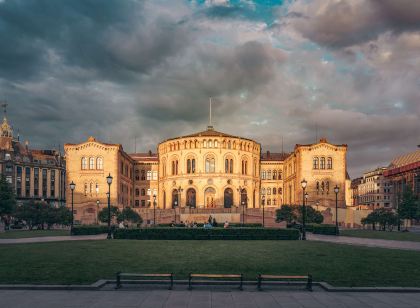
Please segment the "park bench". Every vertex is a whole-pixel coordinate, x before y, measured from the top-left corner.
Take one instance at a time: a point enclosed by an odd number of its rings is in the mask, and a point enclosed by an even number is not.
[[[169,289],[171,290],[173,287],[174,276],[173,273],[165,274],[166,273],[160,274],[149,274],[129,273],[124,273],[118,272],[116,275],[116,289],[122,288],[121,287],[123,282],[128,280],[123,280],[123,278],[131,278],[130,282],[134,279],[141,281],[141,279],[148,278],[162,278],[166,279],[170,282],[170,286]]]
[[[290,280],[305,280],[307,281],[306,286],[307,291],[312,291],[312,275],[308,274],[307,276],[300,276],[280,275],[272,275],[258,274],[257,279],[257,284],[258,290],[262,290],[262,284],[263,280],[285,280],[283,279]]]
[[[189,290],[192,290],[192,286],[193,278],[197,278],[214,279],[239,279],[240,284],[239,287],[240,290],[243,290],[243,274],[196,274],[190,273],[189,276]]]

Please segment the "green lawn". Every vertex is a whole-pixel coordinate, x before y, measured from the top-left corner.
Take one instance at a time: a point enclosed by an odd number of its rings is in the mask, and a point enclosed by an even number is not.
[[[389,240],[412,241],[420,242],[420,234],[418,233],[405,232],[391,231],[393,232],[388,231],[384,231],[362,230],[340,230],[340,235],[346,236],[365,238],[384,239]]]
[[[315,281],[325,281],[337,286],[407,286],[420,287],[420,252],[351,246],[317,242],[289,241],[170,241],[104,240],[102,241],[88,241],[0,245],[0,283],[31,283],[88,284],[102,278],[114,278],[116,271],[153,273],[172,272],[179,278],[186,278],[189,272],[214,273],[244,273],[247,279],[255,279],[256,273],[287,274],[313,274]]]
[[[26,238],[37,237],[56,236],[60,236],[69,235],[70,231],[68,230],[30,230],[32,231],[26,230],[12,230],[0,233],[0,239],[7,239]]]

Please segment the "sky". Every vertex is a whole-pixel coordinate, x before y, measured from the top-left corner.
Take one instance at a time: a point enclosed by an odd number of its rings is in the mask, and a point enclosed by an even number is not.
[[[147,1],[123,0],[0,0],[0,99],[8,102],[8,117],[16,132],[34,148],[56,148],[62,144],[83,142],[91,135],[104,142],[121,143],[127,152],[140,151],[156,150],[157,144],[165,139],[204,130],[208,124],[209,97],[213,97],[213,124],[216,130],[253,139],[261,143],[263,150],[280,151],[292,151],[296,144],[314,143],[317,138],[325,137],[331,143],[348,145],[348,170],[352,179],[377,166],[387,166],[394,157],[415,150],[420,141],[420,1],[408,0],[192,0],[153,0]]]

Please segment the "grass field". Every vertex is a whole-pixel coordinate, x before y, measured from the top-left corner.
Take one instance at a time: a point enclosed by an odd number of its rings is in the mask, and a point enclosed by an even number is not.
[[[287,274],[312,274],[315,281],[325,281],[337,286],[420,286],[420,252],[361,247],[318,242],[288,241],[154,241],[118,240],[104,241],[89,241],[0,245],[0,283],[31,283],[88,284],[102,278],[113,278],[117,271],[152,273],[173,272],[178,279],[187,277],[189,272],[219,273],[243,273],[247,279],[255,279],[256,273]]]
[[[26,230],[12,230],[1,233],[0,234],[0,239],[6,239],[27,238],[36,237],[55,236],[59,236],[70,235],[70,231],[68,230],[30,230],[32,231]]]
[[[345,236],[357,237],[364,238],[383,239],[390,240],[409,241],[413,241],[420,242],[420,233],[403,232],[393,231],[392,232],[388,231],[384,231],[362,230],[340,230],[340,235]]]

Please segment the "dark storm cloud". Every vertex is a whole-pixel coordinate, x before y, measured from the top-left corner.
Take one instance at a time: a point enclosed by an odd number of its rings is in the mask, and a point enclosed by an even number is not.
[[[346,0],[342,1],[322,0],[316,0],[311,2],[297,1],[288,16],[295,28],[303,34],[307,38],[320,44],[336,48],[346,47],[377,38],[382,32],[391,31],[397,33],[408,30],[420,30],[420,1],[404,0],[399,1],[389,0]]]
[[[24,1],[6,1],[0,5],[0,38],[2,42],[7,42],[0,50],[1,67],[0,76],[9,78],[25,79],[31,76],[37,77],[55,59],[65,65],[76,66],[93,71],[100,78],[113,79],[133,77],[133,73],[146,73],[153,67],[169,56],[181,49],[188,39],[181,27],[177,27],[167,20],[159,18],[152,20],[143,15],[143,1],[119,1],[115,0],[105,1],[94,0],[80,1],[73,0],[69,1],[26,0]]]

